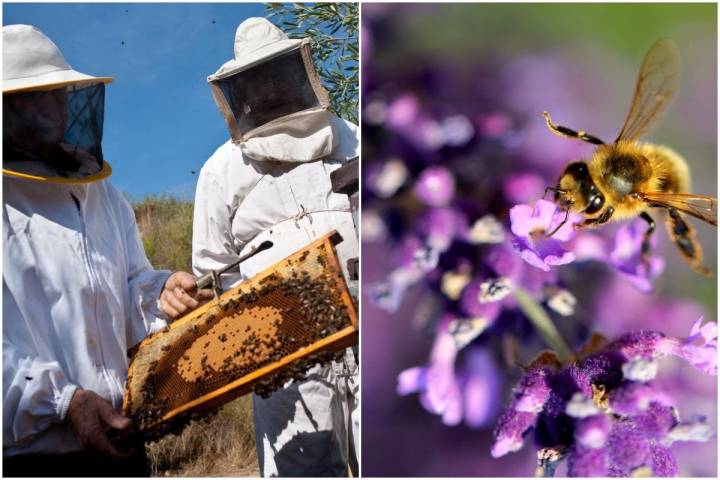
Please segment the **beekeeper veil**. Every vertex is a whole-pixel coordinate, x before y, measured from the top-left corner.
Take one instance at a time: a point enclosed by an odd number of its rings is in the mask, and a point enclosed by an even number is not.
[[[285,33],[264,18],[250,18],[241,23],[236,31],[234,51],[235,58],[227,62],[214,74],[207,78],[215,100],[228,126],[233,142],[239,145],[244,154],[256,160],[269,160],[303,162],[322,158],[330,154],[336,146],[329,108],[329,95],[323,87],[313,65],[309,39],[289,39]]]
[[[113,80],[108,77],[95,77],[78,72],[71,68],[56,45],[38,29],[29,25],[10,25],[3,28],[3,174],[38,181],[62,183],[85,183],[99,180],[110,175],[111,168],[104,160],[101,147],[103,129],[105,84]]]

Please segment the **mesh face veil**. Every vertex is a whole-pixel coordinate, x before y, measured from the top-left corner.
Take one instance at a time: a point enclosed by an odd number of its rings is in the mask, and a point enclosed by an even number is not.
[[[104,161],[101,146],[103,130],[105,84],[112,81],[112,77],[96,77],[76,71],[67,62],[55,43],[33,25],[4,25],[3,30],[3,175],[44,182],[63,183],[88,183],[106,178],[112,172],[109,164]]]
[[[4,173],[17,176],[52,181],[88,181],[109,174],[109,167],[104,161],[101,146],[103,130],[105,85],[101,83],[71,85],[50,90],[37,90],[3,94],[3,165]]]
[[[250,65],[234,69],[229,69],[210,78],[210,85],[216,102],[227,123],[233,140],[239,142],[251,138],[253,134],[260,133],[263,126],[268,125],[302,112],[320,111],[329,108],[329,98],[314,68],[308,41],[304,41],[296,47]]]

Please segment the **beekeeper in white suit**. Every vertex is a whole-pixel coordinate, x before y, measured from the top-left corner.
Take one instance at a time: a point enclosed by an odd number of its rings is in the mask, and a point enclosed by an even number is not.
[[[128,366],[127,350],[153,331],[212,296],[210,291],[195,292],[195,278],[187,272],[154,271],[145,256],[131,206],[106,178],[111,174],[110,165],[103,159],[101,146],[105,86],[112,78],[87,76],[70,68],[57,46],[37,28],[26,25],[3,26],[3,472],[5,476],[133,476],[150,474],[143,449],[125,451],[111,441],[108,431],[127,428],[131,421],[119,413]]]
[[[279,29],[264,18],[250,18],[240,24],[236,31],[234,57],[208,78],[216,102],[227,123],[231,138],[210,157],[200,172],[194,213],[193,268],[198,275],[223,267],[268,239],[275,244],[270,250],[241,264],[240,269],[222,279],[225,288],[247,279],[331,230],[336,229],[344,239],[336,248],[347,279],[346,260],[358,256],[358,245],[348,196],[332,192],[330,173],[358,155],[358,127],[330,113],[328,96],[313,67],[308,40],[291,40]],[[294,382],[265,399],[254,396],[255,433],[261,474],[265,476],[347,476],[350,471],[357,475],[358,401],[357,365],[352,350],[347,349],[344,361],[310,369],[306,382]],[[357,282],[351,279],[348,286],[355,287]]]

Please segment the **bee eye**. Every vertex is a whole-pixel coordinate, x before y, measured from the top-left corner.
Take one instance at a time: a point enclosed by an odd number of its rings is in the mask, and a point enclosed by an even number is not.
[[[589,214],[593,214],[598,212],[602,208],[604,204],[604,198],[602,194],[598,193],[598,194],[592,196],[585,211],[585,213]]]

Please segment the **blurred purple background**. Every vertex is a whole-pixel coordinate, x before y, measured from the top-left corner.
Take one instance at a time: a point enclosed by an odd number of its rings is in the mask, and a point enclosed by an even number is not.
[[[435,278],[417,282],[405,292],[398,310],[390,314],[372,302],[368,293],[400,263],[399,241],[416,228],[429,200],[417,181],[428,166],[443,166],[453,174],[455,204],[478,216],[490,212],[506,225],[509,206],[539,199],[546,185],[554,185],[564,163],[590,155],[593,146],[550,135],[539,113],[548,109],[556,122],[610,140],[616,137],[629,106],[639,66],[646,49],[659,37],[672,38],[678,45],[683,61],[683,81],[673,105],[648,138],[670,146],[686,158],[693,174],[693,192],[717,196],[717,97],[716,6],[708,4],[567,5],[459,5],[364,4],[362,9],[363,127],[362,472],[364,476],[533,476],[536,460],[531,440],[520,451],[495,460],[490,455],[494,417],[500,410],[489,407],[491,417],[482,427],[448,426],[421,406],[417,395],[397,396],[397,375],[406,369],[427,364],[434,338],[434,326],[442,309]],[[594,330],[610,337],[636,329],[652,329],[683,338],[700,315],[717,320],[717,282],[691,272],[668,242],[663,225],[658,228],[656,251],[668,261],[652,295],[641,293],[605,265],[585,264],[561,267],[560,279],[579,298],[575,316],[554,319],[567,341],[577,348]],[[674,397],[682,415],[705,414],[717,425],[717,378],[700,374],[678,360],[663,360],[655,384]],[[528,361],[544,347],[522,320],[501,316],[496,324],[513,323],[483,334],[476,342],[494,355],[501,382],[485,398],[495,398],[504,406],[521,371],[504,362],[505,340],[516,338],[521,358]],[[716,476],[717,441],[676,444],[681,476]],[[716,229],[694,221],[709,267],[716,270]],[[610,239],[617,226],[608,226],[597,233]]]

